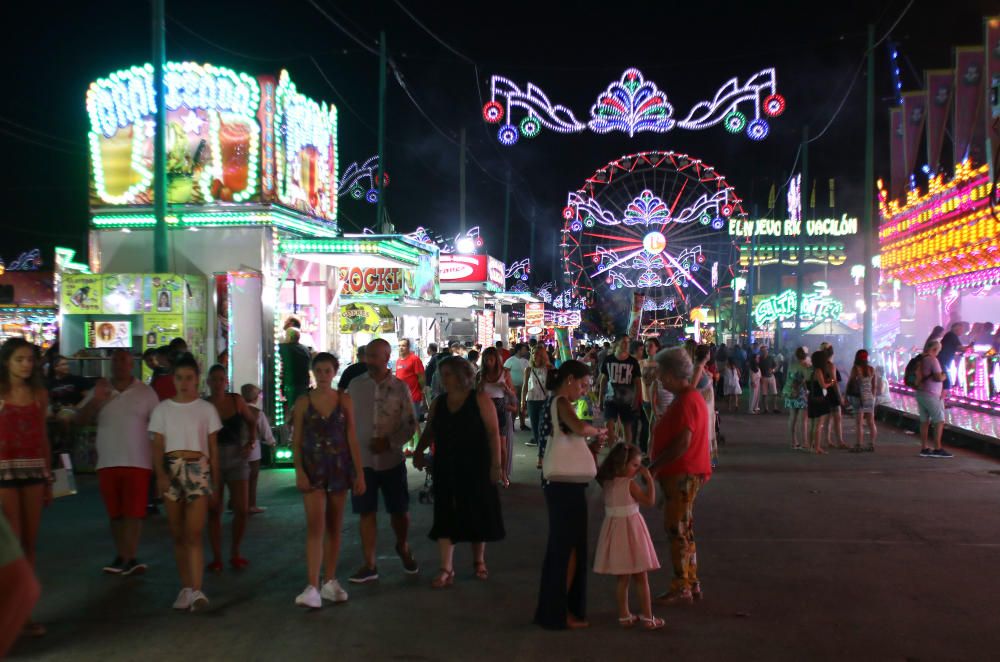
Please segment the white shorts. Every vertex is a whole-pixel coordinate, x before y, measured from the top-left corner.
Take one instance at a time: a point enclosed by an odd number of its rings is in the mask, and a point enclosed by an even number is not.
[[[760,380],[761,382],[761,391],[762,395],[777,395],[776,377],[772,375],[768,377],[762,376]]]

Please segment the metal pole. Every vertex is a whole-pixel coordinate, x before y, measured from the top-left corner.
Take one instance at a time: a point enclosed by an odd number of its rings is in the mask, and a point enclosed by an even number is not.
[[[534,268],[536,263],[535,260],[535,235],[536,229],[535,224],[533,221],[530,225],[529,255],[529,260]]]
[[[375,228],[377,233],[383,232],[382,225],[385,201],[386,188],[383,184],[384,180],[385,158],[385,148],[386,88],[387,50],[385,31],[380,31],[379,40],[379,84],[378,134],[377,138],[378,156],[378,177],[376,187],[378,191]]]
[[[805,235],[807,218],[809,183],[808,160],[809,131],[808,126],[804,126],[802,144],[802,165],[799,192],[800,198],[799,207],[801,215],[801,221],[798,236],[798,263],[796,271],[796,284],[795,323],[794,332],[797,342],[801,342],[801,307],[803,292],[804,280]],[[776,333],[780,333],[780,321]]]
[[[874,212],[874,78],[874,25],[869,24],[867,33],[868,48],[865,152],[864,180],[864,202],[865,206],[863,220],[864,258],[864,281],[863,294],[865,306],[863,314],[863,347],[871,351],[873,347],[874,285],[874,269],[872,263],[874,252],[874,239],[875,229],[873,216]]]
[[[464,234],[466,230],[466,131],[464,127],[460,131],[459,179],[460,191],[460,233]]]
[[[759,217],[758,205],[754,204],[752,221],[753,225],[750,236],[750,257],[747,269],[747,315],[746,319],[747,339],[748,344],[753,344],[753,339],[752,312],[754,291],[755,287],[754,280],[755,242],[754,231],[756,227],[756,222]]]
[[[155,222],[153,239],[154,249],[154,270],[159,273],[168,272],[168,238],[166,222],[167,198],[166,163],[166,115],[164,77],[165,55],[165,31],[164,27],[165,7],[165,0],[153,0],[153,15],[152,19],[155,113],[154,156],[153,201]]]
[[[503,250],[502,254],[505,265],[509,266],[509,244],[510,222],[511,184],[511,173],[508,168],[506,179],[504,217],[504,221]]]

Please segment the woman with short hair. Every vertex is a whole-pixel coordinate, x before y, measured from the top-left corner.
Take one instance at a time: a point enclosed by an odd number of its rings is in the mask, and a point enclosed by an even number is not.
[[[504,539],[505,533],[497,485],[502,475],[500,435],[495,406],[488,394],[475,388],[475,374],[470,363],[461,357],[449,357],[438,362],[437,369],[445,392],[432,402],[428,420],[413,455],[414,468],[424,469],[424,451],[434,444],[433,476],[434,518],[429,537],[439,543],[440,571],[431,584],[432,588],[443,588],[454,584],[453,556],[455,543],[471,542],[475,576],[484,581],[489,575],[485,560],[485,544]]]
[[[664,495],[664,526],[670,542],[674,575],[668,592],[657,597],[657,602],[663,604],[681,603],[688,604],[701,598],[702,590],[697,574],[696,550],[693,525],[693,505],[698,492],[711,475],[712,469],[709,453],[709,431],[713,423],[705,400],[692,383],[695,369],[688,352],[682,347],[657,352],[658,376],[664,387],[674,395],[674,401],[654,430],[650,470],[658,480]]]

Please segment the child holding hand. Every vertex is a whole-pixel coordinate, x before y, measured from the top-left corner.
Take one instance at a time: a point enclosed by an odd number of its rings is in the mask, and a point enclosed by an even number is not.
[[[639,505],[653,506],[655,499],[655,487],[649,470],[641,464],[642,454],[637,446],[618,442],[598,469],[597,478],[603,489],[605,508],[605,516],[597,543],[594,567],[595,573],[616,575],[618,579],[617,592],[620,625],[628,629],[641,620],[644,629],[655,630],[664,627],[664,620],[653,616],[647,573],[660,567],[645,521],[639,511]],[[634,584],[639,597],[641,616],[632,615],[629,606],[629,582]],[[640,486],[635,479],[638,474],[642,476],[644,487]]]

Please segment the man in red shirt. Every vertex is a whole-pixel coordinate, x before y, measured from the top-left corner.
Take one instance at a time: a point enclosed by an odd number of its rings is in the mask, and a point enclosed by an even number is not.
[[[418,421],[423,420],[426,413],[424,394],[425,379],[424,375],[425,369],[421,360],[411,349],[410,340],[403,338],[399,343],[397,360],[395,364],[395,376],[407,385],[414,405]]]
[[[656,357],[659,380],[676,398],[654,429],[650,470],[659,482],[664,494],[664,525],[671,547],[671,557],[674,573],[669,592],[657,597],[657,602],[665,604],[677,603],[688,604],[702,597],[701,586],[697,576],[697,561],[693,527],[693,504],[698,491],[712,474],[709,441],[709,413],[704,399],[691,383],[694,368],[689,355],[682,347],[658,353]]]
[[[510,358],[511,352],[505,348],[502,341],[496,341],[495,346],[497,350],[500,354],[501,360],[501,365],[505,363]]]

